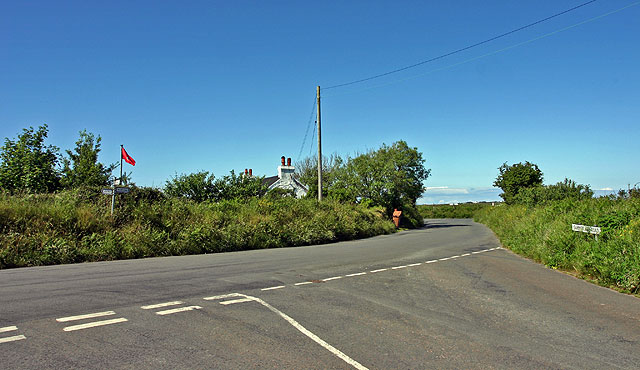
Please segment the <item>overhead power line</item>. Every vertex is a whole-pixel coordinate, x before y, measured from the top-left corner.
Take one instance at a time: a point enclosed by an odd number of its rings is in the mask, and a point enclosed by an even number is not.
[[[584,3],[534,22],[482,41],[429,59],[407,66],[383,73],[369,77],[323,88],[325,90],[337,88],[372,80],[409,69],[453,55],[487,43],[531,27],[580,8],[595,2],[598,0],[592,0]]]
[[[314,99],[312,108],[305,133],[304,137],[298,156],[295,160],[299,160],[302,154],[303,149],[305,145],[307,139],[310,126],[315,112],[316,104],[317,100],[315,96],[314,95]]]
[[[597,20],[622,11],[628,8],[635,6],[640,5],[640,0],[625,6],[585,20],[530,39],[493,51],[448,65],[432,70],[407,77],[376,85],[363,88],[359,90],[336,93],[329,95],[325,95],[325,97],[332,97],[363,92],[369,90],[383,87],[420,77],[436,72],[445,70],[474,61],[525,45],[533,42],[568,30]]]

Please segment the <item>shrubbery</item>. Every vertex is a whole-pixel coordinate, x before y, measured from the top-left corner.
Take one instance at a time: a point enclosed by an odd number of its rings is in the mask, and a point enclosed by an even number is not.
[[[446,204],[440,205],[421,205],[417,206],[422,218],[473,218],[476,212],[489,206],[491,206],[491,203],[463,203],[465,204],[451,205]]]
[[[503,245],[516,252],[552,267],[574,272],[584,277],[593,279],[601,285],[613,287],[626,292],[640,293],[640,199],[624,199],[598,198],[584,200],[566,199],[559,201],[550,201],[535,207],[520,205],[489,207],[479,211],[475,217],[476,221],[486,224],[497,234]],[[601,227],[602,232],[597,241],[594,235],[572,231],[571,227],[573,223]]]
[[[179,198],[166,198],[159,190],[133,187],[131,193],[119,197],[114,216],[109,216],[110,198],[100,194],[99,188],[85,188],[51,194],[13,196],[6,193],[0,194],[0,268],[148,257],[221,252],[260,248],[287,247],[339,241],[395,232],[393,224],[385,217],[382,209],[346,204],[331,200],[320,202],[289,197],[269,197],[199,203]]]

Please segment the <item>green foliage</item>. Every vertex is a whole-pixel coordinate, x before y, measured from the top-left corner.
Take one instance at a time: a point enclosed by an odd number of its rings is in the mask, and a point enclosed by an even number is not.
[[[27,129],[23,129],[23,133],[15,141],[5,137],[5,144],[1,147],[0,160],[0,188],[12,192],[18,192],[39,193],[56,191],[60,186],[60,175],[56,169],[59,159],[58,148],[51,145],[45,146],[44,142],[48,134],[48,127],[45,123],[36,130],[31,127]]]
[[[172,179],[166,182],[164,190],[167,195],[171,197],[178,197],[190,199],[196,202],[232,200],[244,200],[253,197],[259,197],[266,194],[268,188],[263,182],[263,177],[259,177],[236,175],[234,171],[220,179],[215,179],[214,175],[206,171],[203,171],[186,175],[176,176]]]
[[[513,204],[518,193],[523,189],[542,185],[543,179],[543,174],[538,166],[527,161],[524,163],[518,163],[510,166],[505,162],[502,166],[498,168],[499,174],[493,185],[503,190],[501,196],[507,204]]]
[[[513,197],[513,203],[522,204],[529,206],[534,206],[538,204],[545,204],[549,202],[567,199],[576,200],[583,200],[592,198],[594,193],[593,192],[588,185],[577,184],[573,181],[569,179],[565,179],[565,180],[554,185],[549,185],[545,186],[539,185],[531,187],[523,188]]]
[[[190,199],[196,202],[201,202],[209,200],[215,200],[217,196],[217,192],[214,175],[209,173],[208,171],[201,171],[196,173],[177,175],[171,179],[166,181],[164,189],[165,193],[171,197],[180,197]]]
[[[424,167],[424,160],[421,153],[415,148],[410,148],[405,141],[398,141],[389,146],[383,144],[381,148],[345,160],[336,155],[323,160],[323,194],[328,198],[351,203],[356,203],[383,207],[389,218],[395,208],[406,211],[409,224],[422,224],[420,217],[413,217],[409,215],[419,215],[414,210],[416,200],[421,196],[423,189],[423,181],[428,178],[430,171]],[[317,194],[317,173],[315,167],[318,161],[307,159],[299,166],[300,180],[309,186],[310,191],[308,196],[315,198]]]
[[[131,193],[118,197],[114,217],[109,216],[110,199],[100,195],[99,188],[82,188],[50,194],[12,196],[7,193],[0,193],[0,268],[162,256],[221,252],[261,248],[286,247],[333,242],[390,233],[396,229],[383,215],[382,209],[345,204],[331,200],[320,202],[290,197],[272,198],[268,197],[198,203],[180,198],[166,197],[156,189],[132,187]]]
[[[74,151],[66,150],[68,157],[63,159],[62,184],[65,188],[73,188],[81,186],[95,186],[108,185],[111,172],[116,168],[116,163],[106,166],[98,161],[98,155],[100,151],[101,136],[95,137],[92,133],[88,133],[84,130],[79,132],[79,138],[76,144]]]
[[[476,212],[492,205],[489,203],[463,203],[465,204],[451,205],[446,204],[440,205],[417,205],[418,209],[422,218],[473,218]]]
[[[567,199],[559,201],[552,201],[533,207],[522,205],[488,207],[476,213],[475,220],[488,225],[499,237],[503,245],[518,253],[543,263],[550,267],[571,271],[585,278],[592,279],[602,285],[615,288],[627,292],[640,293],[640,199],[620,199],[598,198],[581,200]],[[603,231],[598,240],[592,235],[585,233],[572,231],[571,227],[573,223],[601,227]]]

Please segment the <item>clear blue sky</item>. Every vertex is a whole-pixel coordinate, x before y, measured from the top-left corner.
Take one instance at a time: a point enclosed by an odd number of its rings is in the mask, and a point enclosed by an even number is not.
[[[207,170],[218,176],[252,167],[255,174],[274,176],[281,154],[297,160],[318,86],[327,87],[390,71],[468,46],[581,4],[587,0],[457,1],[131,1],[3,1],[0,7],[0,137],[16,138],[22,128],[49,124],[49,143],[70,150],[83,128],[103,138],[102,162],[118,162],[121,143],[138,163],[128,167],[136,184],[159,187],[175,174]],[[322,104],[323,152],[349,155],[403,139],[423,153],[432,174],[424,185],[430,187],[421,203],[498,199],[498,191],[491,188],[501,163],[528,161],[538,164],[549,184],[567,177],[596,189],[619,189],[640,181],[640,5],[501,52],[495,52],[635,3],[631,0],[600,0],[569,13],[483,45],[406,71],[342,88],[324,90]],[[310,131],[302,156],[315,152]]]

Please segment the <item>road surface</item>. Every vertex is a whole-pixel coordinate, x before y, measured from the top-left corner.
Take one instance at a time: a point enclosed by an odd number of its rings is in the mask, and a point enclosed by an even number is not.
[[[487,368],[640,369],[640,300],[574,278],[546,268],[504,250],[489,229],[470,220],[427,220],[426,228],[356,241],[317,246],[231,253],[0,270],[0,367],[10,369],[36,368],[145,369],[206,368],[227,369],[429,369]]]

